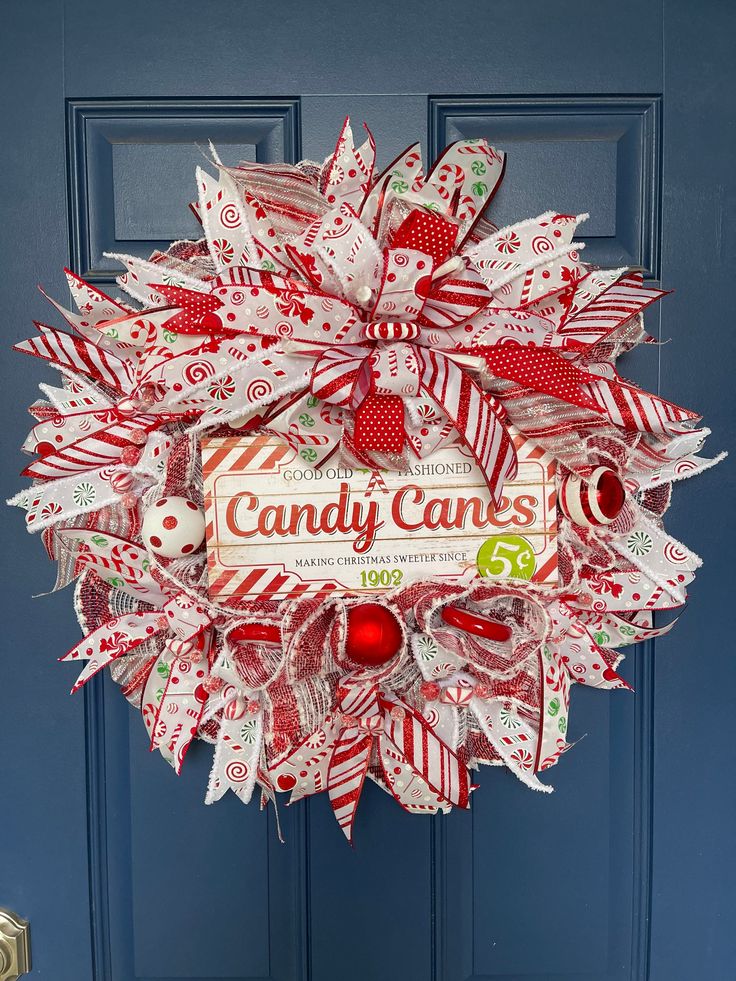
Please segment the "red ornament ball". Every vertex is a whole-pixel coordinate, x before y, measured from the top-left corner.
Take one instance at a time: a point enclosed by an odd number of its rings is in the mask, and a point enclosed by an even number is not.
[[[375,603],[365,603],[348,609],[346,649],[347,656],[353,661],[365,667],[375,667],[383,665],[396,655],[401,648],[403,640],[400,624],[397,619],[387,608]]]
[[[599,509],[608,520],[614,520],[622,510],[625,502],[625,487],[620,477],[611,469],[606,468],[600,475],[595,491]]]

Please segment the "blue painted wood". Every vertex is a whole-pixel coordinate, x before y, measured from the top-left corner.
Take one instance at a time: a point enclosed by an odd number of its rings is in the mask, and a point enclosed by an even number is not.
[[[90,738],[95,740],[100,752],[90,773],[92,818],[99,830],[92,870],[93,888],[103,908],[94,947],[102,978],[191,979],[229,978],[286,981],[302,977],[306,877],[304,847],[306,814],[296,809],[279,813],[285,844],[279,843],[272,813],[266,816],[255,807],[245,810],[234,797],[221,802],[225,806],[205,808],[201,799],[211,763],[211,749],[195,745],[186,759],[191,778],[183,784],[171,773],[162,772],[156,755],[149,754],[145,733],[109,678],[91,694]]]
[[[207,166],[209,140],[219,146],[224,163],[233,164],[243,159],[264,162],[299,159],[299,99],[106,99],[70,99],[67,103],[67,136],[72,248],[75,267],[88,281],[111,284],[119,264],[103,255],[106,251],[147,256],[178,238],[196,237],[200,228],[187,206],[196,194],[192,179],[196,166]]]
[[[712,521],[734,496],[732,465],[679,488],[669,522],[707,559],[690,610],[668,638],[636,650],[624,667],[638,694],[575,691],[571,737],[586,736],[550,775],[556,795],[537,797],[499,770],[484,770],[471,814],[430,821],[408,818],[371,786],[358,815],[357,847],[346,847],[323,798],[279,813],[287,844],[278,845],[271,818],[231,801],[203,807],[209,750],[194,750],[180,779],[145,749],[141,725],[108,680],[69,700],[70,674],[54,660],[79,638],[68,594],[30,601],[52,578],[39,542],[28,542],[18,514],[2,511],[3,544],[20,559],[4,582],[0,778],[0,900],[33,921],[34,977],[66,981],[265,979],[276,981],[486,981],[692,981],[725,981],[733,976],[734,857],[729,845],[736,794],[729,732],[735,673],[727,621],[728,550],[734,546],[731,515]],[[103,250],[145,251],[191,231],[182,176],[202,159],[194,144],[212,138],[232,154],[322,158],[346,111],[372,125],[385,164],[412,137],[433,149],[458,135],[484,135],[510,152],[507,181],[489,217],[503,222],[548,207],[590,211],[591,258],[641,262],[677,293],[648,318],[648,328],[673,344],[635,353],[627,370],[634,379],[703,409],[722,446],[733,442],[734,334],[729,325],[734,243],[733,132],[727,112],[736,83],[730,49],[735,15],[717,1],[589,4],[502,0],[483,8],[407,0],[400,6],[377,0],[361,10],[340,0],[245,5],[226,0],[65,0],[7,0],[3,7],[2,168],[6,190],[2,264],[7,344],[28,334],[31,319],[51,316],[32,288],[38,280],[63,299],[62,264],[109,281]],[[5,497],[15,491],[17,453],[41,369],[7,353],[1,360]]]
[[[39,541],[29,541],[16,512],[0,507],[3,594],[0,598],[3,628],[0,648],[0,901],[34,923],[34,975],[68,981],[91,978],[83,703],[69,698],[69,680],[54,662],[80,636],[68,594],[34,600],[30,597],[49,588],[54,580]],[[40,280],[55,292],[64,288],[59,256],[66,258],[67,248],[64,162],[62,8],[49,0],[31,6],[17,3],[4,6],[0,42],[2,139],[0,147],[3,194],[2,271],[0,275],[3,329],[0,396],[2,464],[0,499],[5,500],[18,488],[18,444],[30,421],[25,407],[38,396],[38,380],[53,381],[56,372],[21,369],[9,346],[27,336],[31,317],[46,318],[48,306],[35,289]]]
[[[642,267],[650,277],[659,278],[659,246],[661,111],[660,96],[574,96],[555,97],[435,98],[430,99],[430,148],[435,155],[449,142],[463,138],[485,138],[509,154],[504,180],[492,204],[493,220],[498,225],[510,224],[525,216],[554,208],[563,213],[589,213],[581,233],[586,243],[585,261],[612,267],[626,265]]]
[[[704,560],[688,610],[671,636],[659,644],[655,669],[654,816],[651,981],[732,978],[736,972],[736,936],[732,928],[736,890],[736,857],[730,843],[736,811],[736,780],[731,732],[736,684],[732,616],[734,605],[732,563],[736,526],[731,512],[736,490],[736,471],[733,454],[718,470],[680,486],[669,517],[672,534],[692,543]],[[736,362],[736,335],[731,294],[736,246],[736,218],[734,100],[736,77],[732,40],[736,32],[736,8],[709,2],[693,23],[686,4],[664,0],[664,18],[666,47],[663,167],[663,285],[676,290],[663,314],[663,334],[674,339],[661,353],[661,390],[675,393],[684,404],[696,404],[715,434],[708,440],[713,448],[736,448],[733,366]]]

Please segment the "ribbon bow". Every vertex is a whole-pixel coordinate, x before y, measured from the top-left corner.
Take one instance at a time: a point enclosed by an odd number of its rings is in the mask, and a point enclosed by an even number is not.
[[[310,387],[315,397],[339,406],[356,409],[354,443],[357,450],[371,451],[400,452],[405,442],[404,399],[426,394],[440,408],[472,452],[487,481],[494,502],[498,503],[504,481],[513,476],[516,470],[515,449],[503,420],[505,414],[496,399],[486,393],[446,354],[403,341],[388,345],[380,345],[370,352],[355,347],[331,348],[319,355],[313,366]]]
[[[382,253],[365,246],[371,237],[359,218],[342,207],[317,220],[302,237],[318,258],[299,267],[307,283],[250,269],[229,269],[213,282],[211,295],[159,284],[154,287],[179,311],[165,325],[186,332],[212,331],[226,336],[225,349],[240,332],[254,336],[280,354],[281,371],[267,359],[247,361],[226,376],[234,391],[253,392],[259,382],[264,395],[248,402],[251,411],[307,384],[303,399],[287,401],[288,418],[315,427],[309,401],[323,401],[338,410],[338,417],[322,414],[322,433],[317,426],[305,434],[292,421],[285,429],[273,410],[269,426],[292,442],[323,447],[346,437],[359,459],[371,465],[371,452],[400,453],[408,439],[413,451],[422,457],[455,431],[474,456],[497,503],[504,480],[515,474],[515,456],[501,401],[518,399],[526,392],[537,392],[585,410],[593,427],[604,421],[633,431],[663,433],[695,415],[628,385],[615,375],[603,376],[576,365],[561,353],[519,333],[517,342],[487,343],[481,312],[497,299],[466,256],[445,257],[458,227],[453,217],[412,209]],[[434,440],[424,426],[409,434],[404,408],[419,396],[428,399],[440,413]],[[250,295],[257,322],[246,325],[243,318],[244,295]],[[213,424],[223,413],[219,407],[204,412],[200,425]],[[188,397],[217,389],[212,376]],[[345,413],[355,413],[353,434],[344,431]],[[171,379],[175,364],[167,364],[160,380]],[[314,463],[319,454],[315,448],[302,454]],[[299,367],[306,357],[314,362],[309,370]],[[214,379],[222,373],[212,357]],[[321,292],[326,285],[342,297]],[[368,281],[357,286],[361,274]]]
[[[448,745],[440,739],[424,717],[400,698],[380,689],[377,684],[358,675],[348,675],[339,683],[337,711],[326,718],[324,724],[282,759],[271,764],[269,772],[277,790],[292,790],[291,801],[326,789],[336,818],[347,839],[352,841],[354,817],[375,749],[382,782],[405,810],[417,813],[431,813],[454,806],[467,808],[471,788],[466,767]]]
[[[111,504],[137,480],[148,480],[167,439],[148,435],[159,425],[177,419],[196,419],[200,429],[249,417],[283,435],[309,463],[323,463],[341,441],[370,465],[370,453],[402,453],[405,443],[421,458],[457,434],[477,459],[494,499],[516,466],[503,412],[527,436],[543,441],[559,424],[555,398],[580,410],[566,415],[567,432],[606,427],[653,434],[665,443],[696,415],[625,383],[611,367],[574,363],[593,345],[614,336],[659,295],[623,269],[601,274],[579,262],[580,244],[571,242],[580,217],[546,213],[499,232],[478,222],[502,179],[505,157],[482,140],[460,141],[448,147],[424,176],[418,146],[411,146],[375,178],[373,140],[356,148],[347,121],[334,154],[315,175],[292,167],[290,174],[305,194],[294,211],[291,180],[263,182],[262,167],[221,168],[219,181],[199,172],[200,198],[196,211],[204,225],[205,243],[182,243],[147,260],[118,255],[129,269],[119,283],[147,307],[138,313],[67,273],[79,315],[58,308],[79,337],[40,326],[41,335],[19,344],[18,349],[55,363],[86,391],[79,401],[63,393],[37,411],[58,411],[63,420],[62,443],[33,434],[29,448],[42,454],[26,473],[42,482],[13,500],[26,509],[29,529],[47,527],[74,513]],[[586,462],[566,444],[556,447],[566,466],[583,471]],[[73,414],[89,393],[83,437],[75,437]],[[162,394],[155,406],[137,400],[146,387]],[[322,410],[311,412],[326,386],[335,389]],[[142,462],[130,462],[145,443]]]
[[[416,664],[425,679],[421,692],[439,713],[450,713],[454,720],[447,726],[457,729],[460,715],[467,712],[487,743],[475,742],[473,753],[482,762],[502,761],[527,787],[548,793],[551,789],[540,782],[535,773],[549,768],[568,747],[566,738],[570,688],[576,682],[599,688],[629,687],[615,671],[616,656],[596,643],[589,629],[578,622],[563,600],[541,594],[536,597],[499,583],[476,585],[465,591],[459,586],[427,587],[426,594],[416,606],[419,631],[411,638]],[[511,643],[501,644],[472,636],[445,623],[439,612],[447,603],[466,605],[512,627]]]
[[[179,774],[187,750],[198,729],[208,694],[203,682],[209,674],[209,658],[212,639],[212,621],[201,605],[187,593],[176,592],[168,598],[146,569],[141,551],[109,535],[111,555],[118,552],[115,562],[118,585],[135,597],[155,604],[158,608],[151,611],[129,613],[109,619],[71,649],[61,661],[87,660],[86,664],[72,690],[76,693],[100,671],[120,658],[135,651],[148,641],[166,635],[165,643],[152,650],[142,695],[142,714],[149,734],[151,750],[157,749]],[[93,569],[109,573],[111,559],[88,552]],[[99,532],[74,530],[67,534],[85,537]]]

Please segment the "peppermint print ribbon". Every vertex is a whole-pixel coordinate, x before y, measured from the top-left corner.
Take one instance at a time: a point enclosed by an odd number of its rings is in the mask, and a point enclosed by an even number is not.
[[[256,785],[263,747],[264,720],[262,703],[259,695],[245,689],[235,676],[235,683],[227,683],[219,693],[208,701],[206,712],[202,719],[203,723],[213,718],[218,718],[218,728],[214,756],[205,799],[206,804],[214,803],[230,790],[244,803],[249,803]]]
[[[403,700],[380,689],[378,685],[357,676],[347,676],[338,687],[338,711],[328,717],[321,729],[309,736],[283,759],[271,765],[269,775],[278,789],[286,790],[298,786],[294,771],[299,770],[299,797],[326,789],[337,821],[348,840],[352,841],[354,819],[364,782],[375,752],[385,786],[406,811],[428,813],[454,806],[467,808],[471,789],[467,769],[452,749],[439,737],[426,719]]]
[[[61,660],[87,660],[86,664],[72,690],[76,692],[101,670],[121,657],[134,651],[147,641],[164,632],[168,635],[163,650],[152,659],[142,698],[142,714],[151,740],[151,749],[158,749],[178,773],[181,769],[186,752],[198,729],[207,695],[202,683],[209,672],[208,662],[211,639],[211,620],[202,606],[186,593],[180,592],[164,603],[160,609],[149,612],[135,612],[108,620],[71,649]]]

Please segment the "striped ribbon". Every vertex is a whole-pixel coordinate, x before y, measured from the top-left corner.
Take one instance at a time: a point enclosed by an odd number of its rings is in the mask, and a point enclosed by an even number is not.
[[[512,478],[516,470],[516,456],[514,446],[503,420],[503,411],[497,401],[478,386],[469,374],[444,353],[403,342],[368,351],[356,346],[329,349],[318,356],[312,372],[311,389],[315,397],[340,406],[354,408],[359,412],[367,396],[380,385],[380,394],[408,396],[426,393],[449,419],[475,458],[485,478],[494,501],[498,504],[505,479]],[[367,451],[381,449],[382,444],[364,444],[357,449]],[[380,424],[372,427],[380,440]],[[371,401],[371,411],[376,412],[376,405]]]

